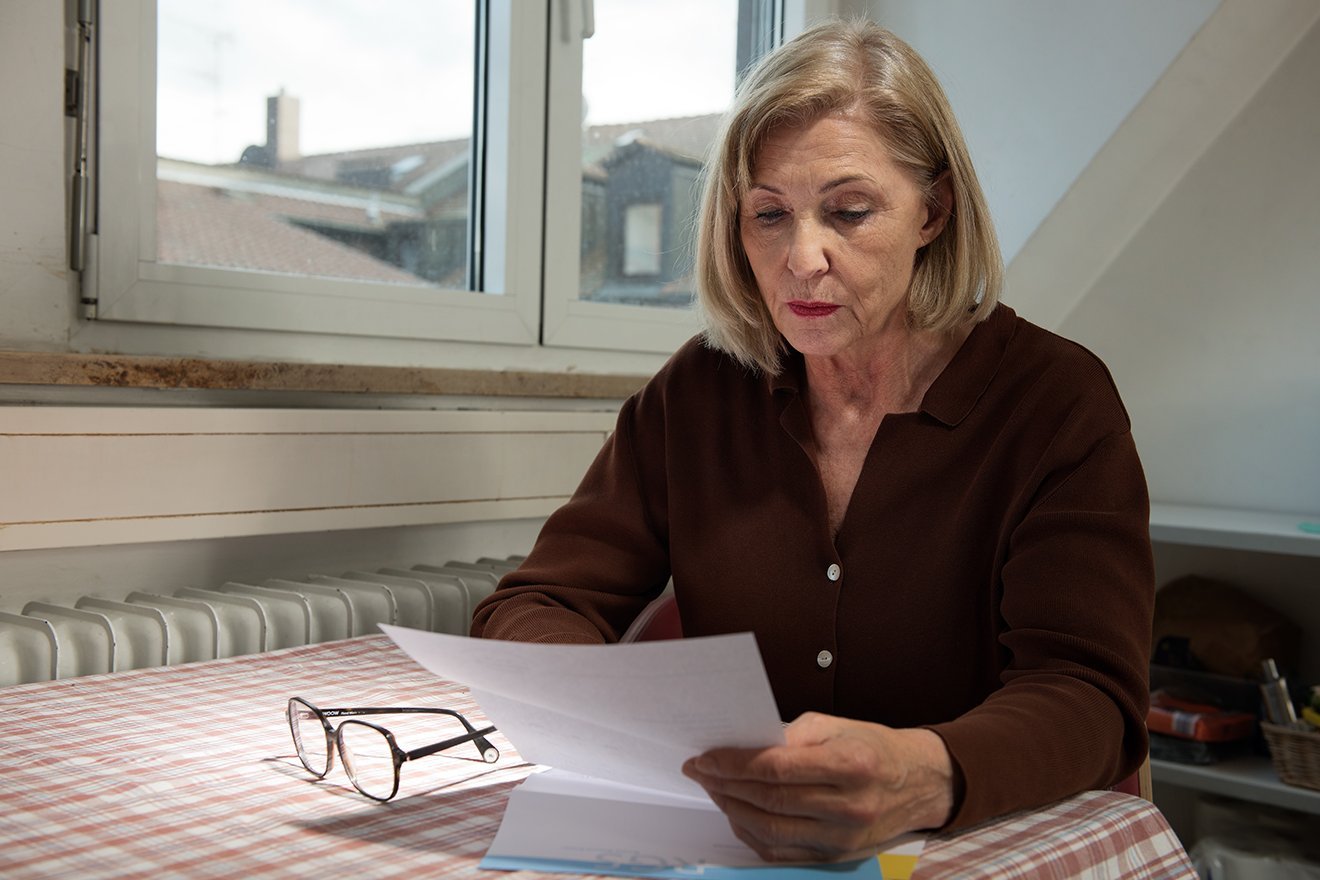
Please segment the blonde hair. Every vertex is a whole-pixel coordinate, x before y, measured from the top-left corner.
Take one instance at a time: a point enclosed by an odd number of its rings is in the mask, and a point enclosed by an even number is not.
[[[696,239],[697,296],[707,343],[751,367],[776,375],[786,346],[764,303],[740,241],[739,204],[749,188],[759,151],[769,136],[784,127],[802,127],[832,112],[853,112],[869,120],[886,142],[895,161],[907,169],[933,202],[938,179],[946,175],[952,195],[952,212],[942,233],[919,252],[908,296],[909,321],[913,327],[947,332],[965,323],[985,319],[999,299],[1003,270],[998,243],[984,198],[959,127],[943,91],[930,69],[910,46],[885,29],[867,20],[830,21],[814,26],[762,59],[746,76],[725,119],[705,172]]]

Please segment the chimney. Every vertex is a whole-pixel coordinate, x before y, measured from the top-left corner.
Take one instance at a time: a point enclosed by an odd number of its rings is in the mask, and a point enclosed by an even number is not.
[[[272,164],[276,166],[285,161],[295,160],[300,156],[299,133],[299,99],[285,94],[282,87],[279,94],[267,99],[267,137],[266,148]]]

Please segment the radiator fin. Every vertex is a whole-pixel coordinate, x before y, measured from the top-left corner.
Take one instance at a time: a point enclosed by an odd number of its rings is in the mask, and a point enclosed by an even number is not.
[[[119,597],[87,595],[68,605],[33,600],[17,614],[0,610],[0,686],[228,657],[375,633],[380,622],[453,634],[467,633],[475,605],[494,590],[500,577],[517,566],[523,556],[482,557],[474,562],[450,561],[443,564],[384,565],[374,571],[352,570],[333,575],[312,572],[301,579],[270,578],[258,583],[227,582],[207,588],[182,587],[169,594],[135,591]]]

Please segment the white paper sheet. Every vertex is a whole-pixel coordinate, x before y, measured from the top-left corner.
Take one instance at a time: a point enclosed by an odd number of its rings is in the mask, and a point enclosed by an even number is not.
[[[476,639],[383,625],[381,629],[418,663],[440,677],[467,685],[481,708],[527,760],[584,775],[703,798],[703,790],[680,773],[684,760],[716,747],[764,747],[784,743],[781,723],[753,635],[749,634],[613,645],[549,645]]]
[[[677,867],[685,865],[764,866],[758,855],[734,836],[726,819],[709,799],[668,796],[552,770],[531,776],[512,793],[501,828],[490,848],[491,856],[531,858],[623,866]]]
[[[866,856],[849,862],[818,865],[770,865],[735,837],[726,819],[708,798],[691,798],[594,779],[552,769],[529,777],[511,795],[500,829],[480,866],[494,869],[578,873],[598,873],[677,880],[752,880],[752,876],[786,880],[888,880],[909,877],[924,847],[924,835],[906,834],[885,843],[876,857]]]

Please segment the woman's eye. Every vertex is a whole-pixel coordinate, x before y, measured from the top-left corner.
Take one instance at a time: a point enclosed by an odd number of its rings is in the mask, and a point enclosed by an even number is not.
[[[755,217],[758,222],[767,225],[772,224],[784,217],[786,212],[781,209],[773,209],[765,209],[757,211]]]
[[[835,211],[835,216],[841,220],[848,223],[856,223],[865,219],[870,213],[870,209],[856,209],[852,210],[839,210]]]

